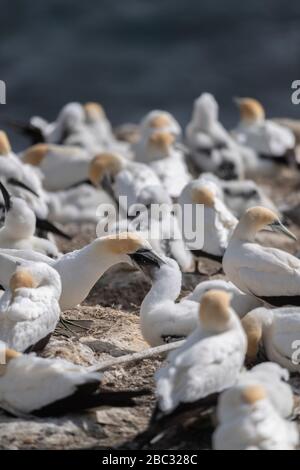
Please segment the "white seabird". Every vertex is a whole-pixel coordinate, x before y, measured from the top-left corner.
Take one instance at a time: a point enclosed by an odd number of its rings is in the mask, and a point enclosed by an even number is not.
[[[294,450],[298,444],[299,440],[298,432],[296,424],[288,422],[281,417],[274,408],[268,398],[268,393],[262,385],[249,385],[234,387],[224,392],[220,397],[217,412],[219,420],[219,425],[213,435],[213,448],[216,450]]]
[[[200,320],[198,328],[192,333],[181,347],[169,355],[167,365],[156,373],[158,408],[164,414],[169,414],[181,405],[195,403],[202,399],[231,387],[237,380],[243,365],[247,346],[246,337],[240,322],[235,313],[230,307],[230,295],[223,291],[211,290],[203,296],[200,308]]]
[[[275,231],[278,231],[295,240],[295,236],[287,229],[283,225],[275,213],[265,208],[259,207],[255,207],[247,210],[238,224],[229,242],[223,258],[223,269],[228,279],[244,292],[253,295],[267,303],[274,306],[293,305],[300,305],[300,260],[288,253],[281,250],[269,247],[264,247],[254,242],[255,237],[258,231],[268,227]]]
[[[269,309],[262,307],[249,312],[242,320],[242,323],[248,338],[248,343],[247,358],[251,364],[254,362],[261,348],[269,361],[273,361],[292,372],[300,372],[299,347],[300,323],[300,308],[294,307],[285,307],[273,309]]]
[[[245,145],[253,149],[258,154],[260,158],[271,159],[278,163],[287,162],[289,157],[293,152],[296,144],[294,134],[289,129],[265,118],[265,111],[262,105],[257,100],[250,98],[239,98],[235,101],[239,107],[241,116],[241,120],[238,126],[233,132],[233,136],[240,144]]]
[[[3,227],[0,230],[0,249],[5,248],[20,249],[25,250],[30,249],[41,253],[52,258],[59,258],[60,253],[55,243],[47,239],[35,236],[36,228],[36,217],[33,211],[23,199],[15,197],[11,197],[2,183],[0,181],[0,189],[4,199],[5,207],[5,219]]]
[[[33,354],[23,355],[7,348],[6,353],[6,364],[0,366],[0,408],[16,416],[33,415],[41,417],[46,416],[57,416],[72,412],[80,411],[101,406],[132,406],[136,403],[132,399],[148,392],[144,390],[112,391],[100,389],[102,374],[97,372],[87,372],[86,368],[74,364],[60,358],[48,359],[38,357]]]
[[[111,266],[124,262],[132,265],[133,261],[139,263],[152,263],[156,264],[161,262],[160,258],[153,250],[150,244],[137,233],[122,233],[115,235],[110,235],[96,239],[89,244],[82,248],[65,254],[58,260],[54,260],[39,253],[27,250],[16,250],[4,249],[0,250],[0,284],[5,288],[9,286],[9,281],[16,268],[17,264],[27,260],[46,263],[55,269],[60,275],[62,283],[62,293],[60,299],[60,307],[62,311],[73,308],[85,300],[92,288],[99,279]]]
[[[43,349],[47,343],[59,320],[60,314],[59,300],[61,293],[61,283],[59,274],[52,268],[44,263],[36,263],[28,262],[17,268],[10,280],[9,287],[0,299],[0,341],[4,342],[7,346],[21,352],[25,352]]]

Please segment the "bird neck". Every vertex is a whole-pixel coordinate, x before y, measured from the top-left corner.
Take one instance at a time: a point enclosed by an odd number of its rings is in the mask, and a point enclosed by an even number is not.
[[[245,242],[254,242],[258,229],[252,225],[254,224],[246,223],[244,220],[244,223],[239,222],[235,229],[233,233],[232,238],[233,239]]]

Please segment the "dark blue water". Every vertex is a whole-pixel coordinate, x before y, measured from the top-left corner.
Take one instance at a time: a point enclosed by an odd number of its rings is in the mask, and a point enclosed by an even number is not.
[[[149,109],[157,107],[170,109],[184,123],[190,116],[192,100],[204,90],[214,92],[222,107],[222,118],[230,126],[237,118],[231,97],[238,95],[253,95],[264,102],[270,115],[283,115],[300,116],[300,107],[291,105],[291,81],[300,78],[300,2],[292,0],[253,0],[249,2],[238,0],[186,0],[102,0],[49,0],[1,0],[0,28],[0,79],[7,81],[7,106],[1,106],[0,113],[25,118],[35,113],[53,118],[64,103],[73,100],[99,100],[104,104],[114,124],[127,120],[137,120]]]

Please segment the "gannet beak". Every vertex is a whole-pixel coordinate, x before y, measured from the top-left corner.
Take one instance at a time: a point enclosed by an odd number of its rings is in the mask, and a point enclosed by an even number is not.
[[[165,264],[165,261],[158,254],[153,251],[149,249],[143,248],[142,248],[133,253],[129,254],[129,256],[135,265],[140,269],[144,271],[151,267],[160,268],[161,264]]]
[[[11,208],[11,199],[10,195],[4,185],[0,182],[0,188],[3,198],[5,207],[5,211],[8,212]]]
[[[297,237],[291,232],[278,220],[270,224],[271,229],[276,232],[280,232],[284,234],[288,237],[295,241],[297,241]]]

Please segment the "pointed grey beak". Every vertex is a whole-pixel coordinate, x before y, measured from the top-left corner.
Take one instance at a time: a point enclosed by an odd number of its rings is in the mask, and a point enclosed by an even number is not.
[[[295,241],[297,241],[297,237],[291,232],[278,220],[269,225],[275,233],[276,232],[282,233],[288,237]]]

